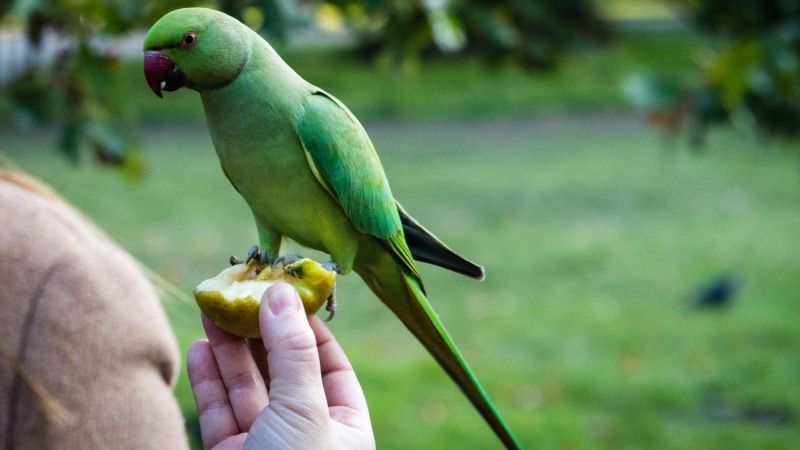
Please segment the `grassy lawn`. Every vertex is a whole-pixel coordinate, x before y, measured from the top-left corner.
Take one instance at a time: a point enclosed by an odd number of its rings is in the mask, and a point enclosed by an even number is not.
[[[528,448],[791,449],[800,441],[800,258],[800,176],[797,155],[730,131],[714,132],[702,154],[671,146],[623,111],[618,82],[630,71],[648,65],[680,77],[691,77],[692,35],[626,34],[617,47],[570,56],[560,73],[531,77],[510,67],[487,72],[477,60],[449,65],[436,60],[416,75],[400,76],[338,54],[290,52],[286,58],[301,74],[341,98],[362,118],[378,149],[395,193],[406,209],[458,251],[486,266],[487,279],[480,283],[427,266],[421,268],[432,303],[505,418]],[[257,238],[249,211],[219,170],[195,93],[180,91],[160,100],[149,92],[138,65],[131,63],[124,72],[125,101],[146,125],[139,133],[149,172],[137,183],[88,163],[75,167],[53,154],[54,133],[21,134],[0,126],[0,149],[19,166],[48,181],[150,268],[188,294],[198,282],[222,270],[231,254],[242,256]],[[353,275],[340,279],[338,313],[330,326],[351,358],[367,394],[379,448],[496,448],[497,441],[465,399],[406,330]],[[693,310],[689,298],[697,286],[727,271],[739,276],[744,286],[726,310]],[[196,306],[167,296],[164,303],[183,349],[203,335]],[[184,373],[176,392],[188,419],[195,411]]]
[[[528,448],[793,448],[800,437],[800,359],[798,230],[800,185],[796,157],[775,149],[759,149],[752,138],[725,132],[713,135],[704,154],[669,148],[635,120],[615,115],[471,122],[367,122],[395,191],[408,210],[455,248],[487,266],[487,281],[479,283],[429,267],[422,268],[433,303],[500,409]],[[90,165],[74,168],[50,154],[48,136],[3,135],[3,149],[21,166],[48,181],[150,267],[188,294],[197,282],[221,269],[230,253],[241,255],[256,238],[249,212],[221,174],[204,128],[145,128],[143,144],[150,169],[146,180],[134,183]],[[352,276],[341,280],[339,312],[331,327],[352,359],[366,391],[380,448],[492,448],[496,443],[488,428],[400,323]],[[745,285],[730,309],[702,312],[689,307],[688,297],[697,284],[728,270],[741,277]],[[169,299],[165,304],[183,347],[202,336],[196,306]],[[185,374],[177,391],[188,417],[194,411]]]

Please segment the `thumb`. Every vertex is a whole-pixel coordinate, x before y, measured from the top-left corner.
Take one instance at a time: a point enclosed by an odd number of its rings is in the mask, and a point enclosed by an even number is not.
[[[294,288],[287,284],[279,282],[269,288],[263,295],[259,318],[263,342],[267,352],[269,379],[269,398],[271,407],[291,405],[293,409],[300,407],[316,414],[318,410],[326,408],[326,403],[320,369],[319,357],[315,336],[310,326],[299,296]]]

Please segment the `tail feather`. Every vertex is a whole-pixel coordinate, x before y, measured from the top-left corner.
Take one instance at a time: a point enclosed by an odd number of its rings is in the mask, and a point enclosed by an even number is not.
[[[415,260],[435,265],[478,280],[484,279],[484,268],[458,255],[412,217],[397,203],[406,242]]]
[[[508,449],[517,449],[521,447],[507,425],[503,420],[447,332],[437,315],[428,302],[416,278],[404,268],[391,261],[392,270],[388,268],[364,267],[355,269],[373,291],[401,320],[404,324],[417,338],[468,398],[499,438]],[[390,271],[393,276],[387,276]]]

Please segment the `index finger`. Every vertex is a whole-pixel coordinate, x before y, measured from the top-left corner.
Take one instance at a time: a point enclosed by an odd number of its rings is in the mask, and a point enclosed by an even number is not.
[[[331,417],[334,421],[353,426],[362,426],[365,417],[368,421],[368,410],[366,400],[355,373],[343,350],[331,332],[318,316],[313,316],[308,320],[315,335],[320,361],[320,366],[323,384]]]
[[[213,353],[208,342],[204,340],[200,340],[192,344],[187,353],[187,370],[195,401],[203,444],[205,448],[211,448],[229,437],[239,434],[240,430],[231,407],[226,390]]]
[[[204,313],[202,320],[208,339],[209,344],[215,359],[240,431],[247,431],[255,419],[268,403],[267,389],[262,378],[245,339],[232,335],[216,326]]]

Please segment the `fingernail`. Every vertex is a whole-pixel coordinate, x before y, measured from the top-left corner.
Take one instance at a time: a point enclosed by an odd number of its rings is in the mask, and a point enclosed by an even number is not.
[[[272,313],[277,316],[284,312],[289,312],[300,309],[300,300],[295,290],[289,285],[285,283],[276,283],[275,285],[269,288],[267,292],[268,298],[268,305]]]

